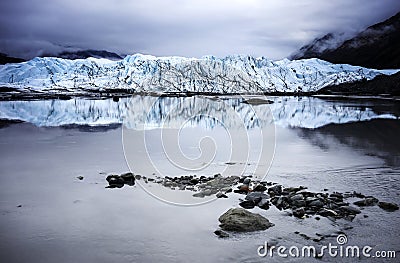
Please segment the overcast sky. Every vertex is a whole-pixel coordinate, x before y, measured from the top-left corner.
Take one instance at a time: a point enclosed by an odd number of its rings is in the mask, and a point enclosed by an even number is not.
[[[61,0],[0,0],[0,52],[25,58],[58,51],[61,46],[75,47],[86,49],[104,49],[124,54],[142,53],[163,56],[175,55],[197,57],[210,54],[220,56],[231,54],[247,54],[278,59],[285,57],[312,39],[325,33],[342,31],[351,32],[359,31],[368,26],[386,19],[400,10],[400,0],[233,0],[145,0],[141,1],[131,0],[105,0],[83,1]]]

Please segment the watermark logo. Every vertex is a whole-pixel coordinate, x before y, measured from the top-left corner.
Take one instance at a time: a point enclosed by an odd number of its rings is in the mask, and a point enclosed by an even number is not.
[[[367,245],[365,246],[347,245],[348,239],[345,234],[339,234],[336,239],[336,244],[328,243],[328,245],[316,246],[312,245],[304,246],[289,246],[291,247],[283,246],[276,246],[270,245],[266,242],[262,245],[258,247],[257,252],[258,256],[263,257],[272,257],[276,256],[284,258],[290,257],[294,257],[298,258],[300,257],[304,258],[308,257],[321,258],[325,256],[335,258],[339,257],[342,258],[359,258],[363,257],[368,258],[396,258],[396,251],[392,250],[379,250],[373,251],[373,247]]]

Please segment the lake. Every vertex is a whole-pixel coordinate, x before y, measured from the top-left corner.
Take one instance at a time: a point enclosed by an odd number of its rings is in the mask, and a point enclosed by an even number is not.
[[[167,188],[152,182],[137,181],[135,186],[108,190],[106,176],[130,171],[154,179],[186,175],[209,176],[251,175],[254,180],[258,179],[295,187],[306,186],[309,191],[350,192],[356,191],[389,202],[400,203],[400,102],[392,99],[361,98],[270,96],[219,96],[163,97],[136,95],[128,98],[76,98],[65,100],[0,101],[0,168],[0,257],[6,262],[222,262],[278,262],[283,259],[276,255],[272,258],[257,256],[257,248],[266,242],[288,246],[335,244],[338,233],[346,233],[349,245],[370,246],[375,250],[393,250],[399,252],[400,212],[386,212],[377,206],[365,207],[353,221],[314,217],[299,219],[273,207],[268,210],[255,208],[250,211],[264,216],[276,225],[267,230],[248,233],[233,233],[228,239],[220,239],[213,232],[219,227],[218,217],[230,208],[238,206],[241,195],[229,192],[227,199],[193,197],[192,191]],[[325,256],[315,261],[331,262],[332,258]],[[311,240],[324,234],[327,238],[319,242]],[[336,258],[336,261],[352,262],[349,258]],[[307,239],[295,232],[301,233],[312,238]],[[289,261],[303,260],[289,257]]]

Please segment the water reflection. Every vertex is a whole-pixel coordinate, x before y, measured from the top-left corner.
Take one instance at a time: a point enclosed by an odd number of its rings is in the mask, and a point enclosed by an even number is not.
[[[117,102],[110,99],[97,100],[81,98],[76,98],[69,100],[8,101],[0,101],[0,118],[26,121],[38,126],[58,126],[75,124],[95,126],[122,123],[129,107],[130,114],[128,126],[133,129],[173,127],[187,120],[187,126],[201,126],[211,129],[222,125],[229,128],[240,127],[244,126],[248,129],[270,124],[272,111],[275,124],[285,127],[317,128],[334,123],[347,123],[381,118],[388,119],[396,119],[400,112],[392,110],[399,108],[398,103],[394,102],[334,101],[311,97],[267,97],[273,104],[250,105],[243,102],[244,98],[240,97],[214,97],[210,98],[202,96],[184,97],[168,97],[134,96],[130,98],[122,98]],[[196,117],[192,118],[194,112],[198,113]],[[241,118],[234,118],[237,114]]]
[[[374,120],[366,122],[352,123],[339,125],[333,124],[325,126],[315,130],[303,129],[296,129],[299,136],[308,140],[313,144],[327,151],[337,146],[338,144],[347,145],[354,149],[362,152],[362,154],[376,156],[383,159],[387,165],[391,166],[400,167],[400,142],[399,138],[400,130],[400,122],[397,120]]]

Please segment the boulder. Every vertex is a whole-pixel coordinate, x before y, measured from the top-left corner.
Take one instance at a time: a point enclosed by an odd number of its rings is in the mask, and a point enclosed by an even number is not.
[[[399,206],[397,204],[388,202],[380,202],[379,201],[378,206],[381,208],[387,211],[391,212],[399,209]]]
[[[262,216],[258,214],[252,213],[242,208],[232,208],[219,217],[220,227],[224,230],[229,231],[246,232],[264,230],[270,227],[274,226],[274,224],[269,222],[269,220]]]

